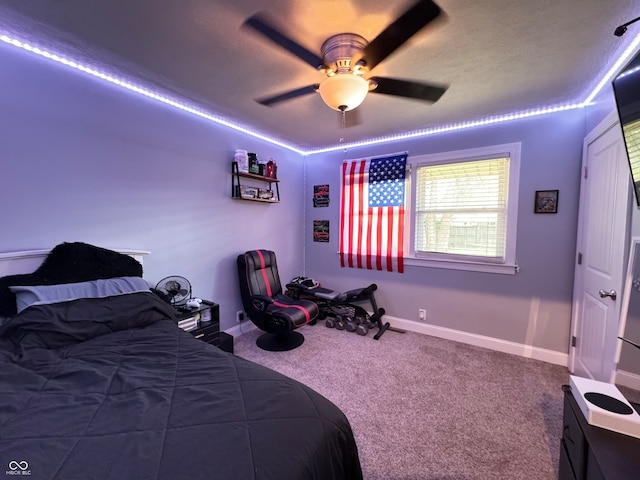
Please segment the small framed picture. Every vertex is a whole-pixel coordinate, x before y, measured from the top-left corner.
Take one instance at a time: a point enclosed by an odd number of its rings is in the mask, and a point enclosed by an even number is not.
[[[534,213],[557,213],[558,201],[559,190],[540,190],[535,192],[535,200]]]
[[[313,220],[313,242],[319,242],[328,243],[330,239],[329,228],[329,220]]]
[[[329,184],[323,185],[314,185],[314,189],[313,206],[316,207],[329,207]]]

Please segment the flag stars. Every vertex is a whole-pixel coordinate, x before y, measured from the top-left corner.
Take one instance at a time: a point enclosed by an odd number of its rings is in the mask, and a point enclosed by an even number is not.
[[[404,185],[406,162],[406,155],[371,160],[369,171],[369,202],[370,206],[378,207],[383,206],[400,206],[404,205]]]

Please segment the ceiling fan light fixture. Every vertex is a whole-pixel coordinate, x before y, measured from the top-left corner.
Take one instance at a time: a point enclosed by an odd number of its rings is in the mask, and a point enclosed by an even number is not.
[[[361,76],[350,74],[338,74],[326,78],[319,84],[319,92],[324,102],[331,108],[338,111],[349,111],[359,106],[364,100],[369,90],[369,83]]]

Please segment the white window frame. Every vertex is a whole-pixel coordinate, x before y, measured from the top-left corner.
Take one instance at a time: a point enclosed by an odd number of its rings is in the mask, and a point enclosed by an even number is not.
[[[518,270],[516,258],[516,247],[520,174],[521,143],[506,144],[417,156],[408,159],[411,171],[410,179],[411,201],[409,215],[406,215],[407,229],[410,233],[407,239],[408,244],[404,249],[410,253],[404,258],[405,265],[504,274],[515,274]],[[417,193],[415,188],[417,171],[419,167],[432,165],[456,163],[502,157],[509,156],[509,184],[507,218],[507,231],[505,261],[501,263],[493,263],[456,259],[443,259],[441,254],[431,256],[422,254],[418,256],[415,249],[415,241],[416,231],[415,218]]]

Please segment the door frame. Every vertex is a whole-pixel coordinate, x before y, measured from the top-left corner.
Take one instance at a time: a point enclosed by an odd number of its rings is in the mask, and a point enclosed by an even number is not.
[[[584,241],[583,236],[584,225],[585,179],[589,146],[602,136],[614,128],[620,128],[618,112],[614,109],[593,129],[586,135],[583,141],[582,162],[580,174],[580,190],[578,220],[574,273],[574,283],[571,322],[569,341],[568,369],[572,374],[575,370],[576,354],[576,349],[571,340],[576,336],[582,307],[583,270],[578,263],[578,257],[582,249]],[[626,266],[628,262],[628,254],[630,241],[631,213],[632,212],[628,201],[624,225],[625,230],[624,235],[625,239],[624,254],[623,275],[621,282],[624,289],[626,274]],[[610,377],[613,382],[615,374],[615,369]],[[620,292],[619,298],[622,298],[625,292]],[[629,197],[630,187],[626,195]]]

